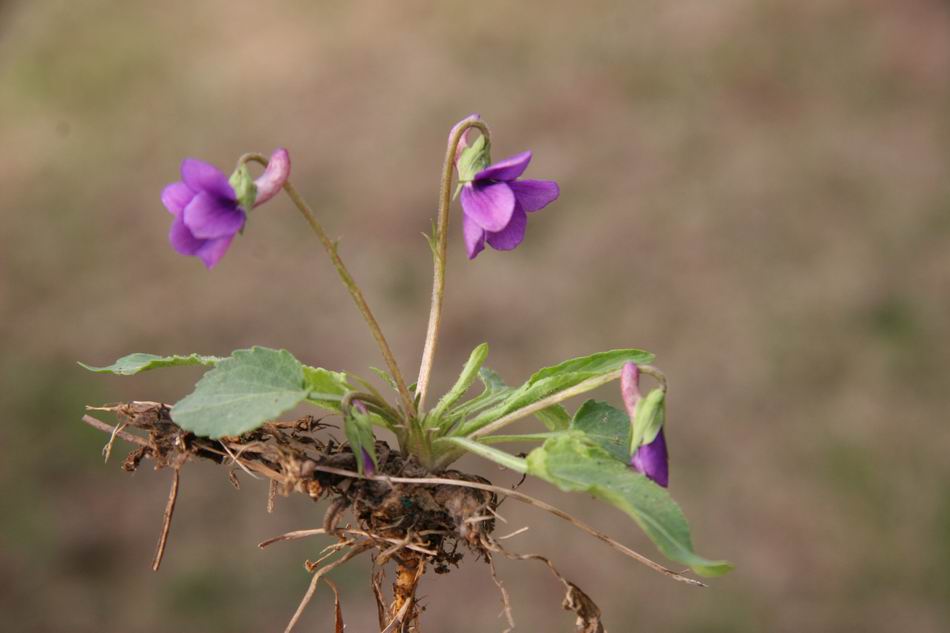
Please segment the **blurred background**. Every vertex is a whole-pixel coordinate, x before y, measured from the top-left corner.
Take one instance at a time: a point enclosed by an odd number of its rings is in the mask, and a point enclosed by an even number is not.
[[[437,360],[436,388],[450,386],[473,345],[490,342],[489,364],[514,384],[542,365],[610,348],[636,346],[654,351],[672,383],[669,422],[673,493],[690,519],[699,553],[734,560],[738,570],[701,591],[669,581],[550,517],[510,502],[501,507],[511,530],[530,524],[530,532],[507,542],[513,550],[548,555],[602,607],[610,631],[940,631],[950,618],[950,476],[947,381],[950,254],[950,4],[935,0],[544,2],[123,2],[116,0],[0,1],[0,400],[0,612],[8,631],[143,632],[282,631],[310,579],[300,564],[327,543],[319,538],[257,549],[264,537],[320,524],[324,507],[302,498],[279,499],[275,514],[265,513],[266,485],[244,477],[238,493],[218,466],[191,464],[185,470],[168,552],[158,575],[149,570],[171,474],[145,466],[131,477],[119,469],[126,445],[105,466],[99,452],[107,437],[80,423],[84,405],[135,399],[177,401],[201,374],[189,367],[123,379],[85,373],[74,361],[105,364],[129,352],[222,354],[254,344],[289,348],[304,362],[363,373],[383,362],[327,261],[289,202],[281,198],[254,213],[247,231],[213,272],[169,249],[159,193],[188,155],[231,169],[241,152],[290,148],[296,183],[317,210],[370,299],[407,375],[417,370],[428,310],[432,266],[422,233],[434,215],[446,135],[456,120],[476,111],[493,127],[495,159],[530,148],[536,155],[526,177],[557,179],[564,193],[557,203],[531,217],[526,244],[510,254],[488,250],[470,263],[464,258],[457,206],[452,213],[445,334]],[[427,577],[422,589],[428,631],[501,631],[500,602],[485,565],[469,560],[453,574]],[[573,631],[559,586],[540,564],[499,562],[512,595],[518,631]],[[522,490],[558,504],[651,556],[660,556],[627,517],[603,504],[528,481]],[[367,559],[336,572],[349,631],[376,631]],[[299,630],[331,630],[330,594],[321,589]],[[470,457],[460,465],[507,485],[511,475]],[[612,388],[596,395],[620,404]]]

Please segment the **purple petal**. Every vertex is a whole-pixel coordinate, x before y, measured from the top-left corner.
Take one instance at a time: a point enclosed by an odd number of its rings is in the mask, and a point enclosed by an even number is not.
[[[233,235],[216,239],[205,240],[203,245],[194,254],[201,259],[205,266],[209,269],[213,268],[224,255],[229,247],[233,239]]]
[[[662,428],[652,443],[642,446],[636,451],[631,459],[630,465],[637,471],[645,475],[662,487],[668,487],[669,480],[668,467],[668,454],[663,430]]]
[[[374,475],[375,471],[375,466],[370,455],[366,449],[361,447],[361,453],[363,465],[363,470],[365,475],[370,476]]]
[[[508,181],[516,179],[524,172],[532,158],[531,151],[526,151],[490,165],[476,174],[475,181],[487,179],[501,181]]]
[[[286,149],[280,148],[272,153],[267,166],[263,174],[254,181],[257,189],[257,194],[254,206],[259,206],[273,197],[280,191],[289,176],[291,168],[289,154]]]
[[[185,255],[195,255],[201,247],[205,244],[205,240],[195,238],[191,232],[184,223],[181,215],[178,215],[173,222],[169,234],[169,240],[173,248],[179,253]]]
[[[496,183],[484,185],[475,185],[468,183],[462,188],[461,201],[464,213],[483,229],[487,231],[500,231],[508,225],[513,214],[516,201],[513,192],[506,183]]]
[[[184,208],[195,197],[195,192],[190,189],[182,182],[176,182],[166,186],[162,191],[161,198],[163,204],[169,212],[176,216],[180,215]]]
[[[181,170],[182,182],[196,192],[206,192],[221,199],[232,200],[236,199],[234,191],[225,175],[213,165],[193,158],[189,158],[182,161]]]
[[[182,214],[184,221],[194,236],[203,239],[213,239],[232,236],[242,229],[245,221],[245,213],[236,208],[235,204],[221,200],[205,192],[200,192],[185,208]]]
[[[557,199],[559,195],[559,186],[555,181],[541,180],[519,180],[508,183],[522,207],[528,212],[536,211],[541,209]]]
[[[473,259],[484,249],[485,243],[485,231],[480,227],[468,216],[463,213],[462,223],[464,240],[469,259]]]
[[[505,228],[500,231],[487,233],[487,243],[496,249],[504,251],[516,248],[523,240],[525,236],[527,221],[527,216],[524,210],[520,205],[516,205],[515,210],[509,223]]]

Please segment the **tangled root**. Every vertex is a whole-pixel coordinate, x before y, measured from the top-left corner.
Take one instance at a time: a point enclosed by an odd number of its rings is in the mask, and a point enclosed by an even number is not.
[[[176,483],[181,465],[193,459],[209,460],[230,467],[229,478],[236,486],[238,469],[255,476],[262,475],[270,479],[268,507],[272,507],[274,494],[302,493],[315,500],[330,499],[322,530],[314,531],[338,536],[343,549],[374,550],[374,566],[381,567],[392,561],[396,566],[390,614],[408,625],[397,630],[410,630],[419,615],[413,599],[416,586],[427,567],[438,573],[447,573],[463,559],[466,550],[487,561],[490,554],[486,547],[495,528],[497,496],[490,491],[445,484],[397,483],[378,478],[353,478],[358,462],[349,446],[317,432],[330,427],[311,415],[294,421],[269,423],[240,436],[216,440],[198,437],[173,423],[167,405],[150,402],[134,402],[95,409],[115,412],[121,424],[114,429],[87,415],[85,422],[112,431],[107,453],[117,435],[138,445],[123,462],[123,469],[134,472],[145,458],[153,461],[156,468],[174,468]],[[414,459],[393,451],[385,442],[377,442],[378,476],[422,478],[434,475]],[[486,479],[452,470],[437,472],[441,479],[491,484]],[[154,567],[158,569],[172,515],[167,511]],[[177,484],[169,497],[169,508],[173,508]],[[144,435],[129,433],[128,429],[144,431]],[[355,523],[343,522],[350,515]],[[319,565],[307,564],[313,572]]]

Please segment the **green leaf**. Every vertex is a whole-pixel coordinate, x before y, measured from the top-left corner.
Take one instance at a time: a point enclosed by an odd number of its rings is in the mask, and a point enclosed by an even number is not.
[[[528,381],[512,393],[500,404],[481,413],[461,426],[457,434],[467,435],[489,424],[495,420],[590,379],[604,376],[620,369],[624,363],[631,362],[646,364],[654,360],[654,354],[638,349],[624,349],[603,352],[584,357],[574,358],[554,366],[541,369],[530,377]],[[562,425],[553,429],[566,428],[566,415],[552,422]],[[553,420],[542,420],[547,423]]]
[[[549,430],[554,431],[567,429],[570,421],[570,416],[561,404],[556,404],[539,411],[534,414]]]
[[[590,440],[603,449],[614,458],[625,464],[629,462],[630,454],[630,446],[631,426],[628,415],[605,402],[588,400],[576,411],[569,429],[583,432]]]
[[[323,408],[334,411],[340,411],[340,401],[347,391],[351,390],[345,373],[330,371],[325,369],[308,366],[302,366],[305,385],[309,392],[307,400],[312,403]]]
[[[489,348],[486,342],[473,349],[456,383],[440,400],[430,413],[432,425],[440,425],[443,414],[466,393],[478,376],[481,368],[488,354]]]
[[[311,390],[305,379],[304,368],[288,351],[259,347],[237,350],[228,358],[221,360],[215,368],[204,375],[192,393],[174,405],[170,416],[179,426],[200,436],[215,438],[238,435],[254,429],[295,406],[307,398]]]
[[[444,416],[445,422],[442,426],[447,428],[459,420],[484,410],[489,407],[496,406],[516,391],[507,386],[497,373],[483,366],[478,373],[479,378],[485,386],[484,391],[478,396],[454,408],[450,408],[449,413]],[[551,431],[567,429],[571,417],[559,403],[536,412],[535,416]]]
[[[547,440],[543,446],[533,450],[527,457],[528,474],[544,479],[566,491],[585,492],[608,502],[623,511],[636,521],[661,552],[671,559],[689,566],[698,574],[709,576],[723,575],[734,567],[726,561],[705,559],[694,552],[688,525],[678,505],[672,500],[667,491],[644,476],[634,471],[579,433],[569,433]]]
[[[649,352],[638,349],[620,349],[597,353],[587,356],[574,358],[553,366],[544,368],[533,374],[526,384],[531,385],[553,376],[574,373],[583,373],[602,374],[620,369],[626,362],[631,362],[641,365],[653,362],[655,355]]]
[[[453,422],[468,416],[486,407],[493,406],[509,395],[513,390],[507,386],[497,373],[486,367],[482,367],[478,373],[478,377],[484,386],[484,390],[476,397],[451,409],[448,415],[448,419]]]
[[[453,444],[467,451],[494,462],[517,472],[522,473],[527,472],[527,464],[525,459],[514,456],[506,452],[486,445],[480,442],[466,438],[454,437],[447,437],[437,440]]]
[[[111,366],[95,367],[79,362],[78,364],[87,370],[98,373],[109,373],[117,375],[133,375],[143,371],[164,367],[197,365],[212,366],[222,360],[218,357],[193,354],[185,356],[178,355],[168,356],[163,356],[145,353],[133,353],[118,359]]]
[[[387,371],[374,367],[370,367],[370,370],[394,390],[398,392],[398,386],[395,380]]]

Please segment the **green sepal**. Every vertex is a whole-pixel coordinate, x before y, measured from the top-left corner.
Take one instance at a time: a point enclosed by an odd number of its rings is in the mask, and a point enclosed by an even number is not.
[[[490,165],[491,161],[490,156],[490,147],[487,143],[485,137],[480,135],[471,145],[462,150],[456,162],[459,182],[464,183],[473,181],[478,172]]]
[[[630,441],[630,452],[631,456],[641,446],[652,443],[661,430],[665,420],[665,391],[661,389],[652,389],[647,396],[639,400],[636,405],[634,419],[632,423],[632,433]]]
[[[247,212],[253,209],[257,196],[257,188],[248,168],[246,163],[241,163],[232,174],[229,179],[229,183],[235,192],[236,198],[240,206]]]
[[[213,366],[223,359],[219,357],[194,354],[184,356],[180,355],[164,356],[145,353],[133,353],[117,359],[112,365],[100,367],[91,366],[81,362],[77,362],[83,368],[96,373],[110,373],[116,375],[133,375],[145,371],[158,368],[177,366],[191,366],[196,365]]]

